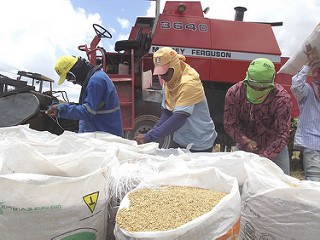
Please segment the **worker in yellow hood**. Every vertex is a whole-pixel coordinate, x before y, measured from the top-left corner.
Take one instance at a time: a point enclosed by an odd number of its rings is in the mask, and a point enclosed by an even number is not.
[[[155,66],[154,75],[159,75],[160,81],[164,83],[164,91],[166,96],[165,102],[167,107],[171,112],[175,106],[179,106],[196,104],[202,101],[205,97],[204,90],[197,71],[183,61],[187,59],[182,55],[178,54],[172,49],[168,47],[165,47],[155,52],[154,57],[153,57]],[[168,80],[168,75],[170,77]]]
[[[153,56],[153,61],[155,66],[153,75],[157,75],[162,86],[163,92],[162,107],[163,111],[159,122],[146,134],[139,134],[135,139],[139,144],[154,141],[158,141],[162,138],[173,134],[173,142],[171,147],[176,148],[187,148],[194,152],[203,151],[212,152],[214,141],[217,135],[214,124],[211,118],[207,102],[199,75],[196,70],[185,62],[185,56],[179,54],[173,49],[169,47],[163,47],[156,51]]]

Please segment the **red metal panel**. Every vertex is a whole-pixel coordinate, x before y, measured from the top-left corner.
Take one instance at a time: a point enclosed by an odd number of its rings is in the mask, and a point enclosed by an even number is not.
[[[276,75],[275,82],[281,84],[287,91],[290,95],[293,103],[293,107],[291,115],[293,116],[291,117],[298,117],[299,115],[299,111],[298,104],[290,89],[290,87],[292,83],[292,79],[293,75],[283,74],[282,73]],[[284,57],[282,57],[281,60],[281,66],[284,65],[288,58]],[[276,68],[277,71],[279,71],[280,67],[280,65],[277,65]]]
[[[293,106],[291,114],[292,117],[298,117],[299,115],[299,111],[298,104],[295,97],[293,95],[290,89],[292,76],[291,75],[283,74],[277,74],[275,80],[275,82],[281,84],[286,90],[290,95],[291,97],[292,103],[293,101]]]
[[[210,67],[210,63],[208,59],[198,58],[191,57],[187,57],[187,63],[195,69],[199,73],[201,81],[202,80],[207,80],[211,79],[210,74],[210,70],[209,72]]]
[[[218,20],[211,19],[210,21],[212,49],[216,49],[223,50],[245,52],[270,54],[281,55],[281,52],[278,45],[272,29],[271,25],[267,24],[249,23],[251,22],[234,21]]]
[[[185,47],[202,48],[211,48],[210,34],[209,23],[208,19],[204,18],[187,17],[183,17],[167,15],[160,15],[157,25],[157,27],[152,41],[152,45]]]
[[[211,60],[211,67],[210,69],[211,73],[210,77],[211,77],[210,81],[213,81],[227,83],[235,83],[240,81],[244,79],[245,77],[249,62],[234,60],[230,60],[226,61],[225,59],[214,59],[216,60]]]

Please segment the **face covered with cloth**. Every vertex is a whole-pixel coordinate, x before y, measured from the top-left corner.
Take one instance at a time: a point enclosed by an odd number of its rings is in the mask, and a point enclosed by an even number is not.
[[[265,58],[259,58],[252,61],[249,66],[246,74],[246,78],[244,79],[244,83],[246,86],[246,94],[248,101],[254,104],[260,104],[266,99],[268,95],[274,88],[275,68],[273,63],[269,60]]]
[[[202,101],[205,97],[203,87],[197,72],[184,61],[186,60],[185,56],[179,54],[173,49],[169,47],[163,47],[156,51],[153,56],[153,61],[155,66],[153,75],[158,75],[160,83],[163,84],[163,88],[165,96],[165,100],[166,108],[171,111],[177,106],[187,106],[196,104]]]

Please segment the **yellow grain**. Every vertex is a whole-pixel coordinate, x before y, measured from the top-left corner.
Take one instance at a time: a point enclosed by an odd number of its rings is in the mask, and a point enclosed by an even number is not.
[[[196,218],[213,209],[226,194],[224,193],[202,188],[177,186],[168,186],[170,187],[149,188],[145,188],[134,191],[129,194],[130,205],[128,209],[124,208],[120,209],[117,214],[116,219],[117,224],[123,229],[134,232],[157,231],[162,231],[176,228]]]

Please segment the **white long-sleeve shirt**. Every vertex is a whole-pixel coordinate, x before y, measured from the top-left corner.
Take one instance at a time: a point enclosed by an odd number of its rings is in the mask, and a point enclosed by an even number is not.
[[[308,73],[310,70],[310,66],[304,65],[300,71],[292,78],[291,90],[298,102],[300,113],[297,129],[295,135],[294,146],[299,150],[306,148],[314,150],[320,150],[320,101],[316,97],[313,90],[311,85],[306,82]]]

